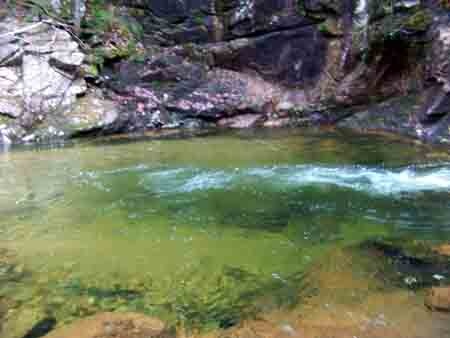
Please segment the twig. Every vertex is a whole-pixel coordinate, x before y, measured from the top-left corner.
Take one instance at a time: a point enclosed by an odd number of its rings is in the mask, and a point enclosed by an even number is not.
[[[70,26],[62,23],[60,22],[55,22],[49,19],[45,20],[43,20],[39,22],[25,27],[17,30],[0,35],[0,39],[12,36],[16,36],[27,32],[43,24],[46,24],[63,30],[70,34],[73,39],[77,42],[82,50],[87,50],[90,48],[72,31]]]
[[[44,23],[48,23],[47,20],[46,20],[39,22],[17,30],[0,35],[0,39],[7,37],[12,36],[18,35],[29,31],[37,27],[38,27]]]

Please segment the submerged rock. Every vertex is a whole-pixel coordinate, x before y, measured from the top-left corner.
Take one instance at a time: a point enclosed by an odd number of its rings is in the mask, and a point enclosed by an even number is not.
[[[440,255],[449,257],[450,259],[450,244],[443,244],[439,246],[433,248],[434,251]]]
[[[38,338],[47,333],[55,326],[56,322],[54,318],[48,317],[43,308],[36,308],[32,306],[23,307],[9,311],[3,320],[3,326],[1,327],[0,336],[3,338]]]
[[[450,287],[433,287],[428,293],[426,297],[425,303],[427,307],[433,310],[450,312]]]
[[[108,312],[98,314],[78,321],[68,326],[56,330],[44,337],[47,338],[175,338],[175,332],[167,327],[163,322],[157,319],[140,314],[134,313],[112,313]]]

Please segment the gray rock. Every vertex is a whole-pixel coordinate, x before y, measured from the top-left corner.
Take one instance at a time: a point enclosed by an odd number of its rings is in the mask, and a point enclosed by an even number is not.
[[[23,50],[22,49],[19,45],[15,44],[8,43],[6,44],[1,45],[0,52],[0,67],[3,66],[7,66],[16,65],[20,64],[21,58],[23,54]]]
[[[82,65],[85,58],[85,54],[78,51],[71,52],[70,50],[66,52],[55,52],[50,56],[49,63],[53,66],[64,71],[72,72],[72,73],[76,71]]]
[[[16,118],[21,118],[23,125],[28,128],[33,126],[34,121],[41,120],[41,117],[57,114],[63,114],[71,109],[76,102],[77,96],[84,93],[88,89],[85,81],[77,71],[81,66],[84,60],[84,55],[69,33],[46,23],[34,23],[25,25],[10,19],[3,23],[9,32],[19,32],[14,44],[9,42],[0,44],[0,91],[0,113]]]
[[[16,118],[22,115],[23,111],[22,91],[23,85],[20,78],[20,69],[11,67],[0,67],[0,114],[4,114]]]

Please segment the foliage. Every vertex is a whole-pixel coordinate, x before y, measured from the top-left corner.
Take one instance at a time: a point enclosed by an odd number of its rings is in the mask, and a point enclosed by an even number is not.
[[[127,58],[141,58],[142,50],[139,42],[143,37],[143,28],[135,19],[121,14],[119,10],[107,1],[103,0],[92,0],[87,2],[87,12],[82,23],[82,38],[88,41],[93,48],[91,55],[91,61],[101,68],[106,60],[111,60]]]

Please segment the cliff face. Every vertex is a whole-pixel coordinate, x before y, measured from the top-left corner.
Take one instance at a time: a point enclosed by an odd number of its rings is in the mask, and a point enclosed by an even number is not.
[[[445,2],[431,0],[411,1],[339,0],[117,0],[111,8],[118,17],[142,27],[139,44],[141,55],[136,61],[124,60],[118,36],[104,36],[104,67],[101,75],[95,75],[95,85],[102,88],[101,98],[108,97],[115,102],[114,115],[109,114],[108,123],[89,124],[84,128],[72,128],[68,136],[93,132],[126,132],[168,127],[216,125],[234,127],[300,125],[325,123],[360,129],[390,130],[437,142],[449,142],[449,85],[450,21]],[[97,43],[92,35],[88,41],[93,47]]]

